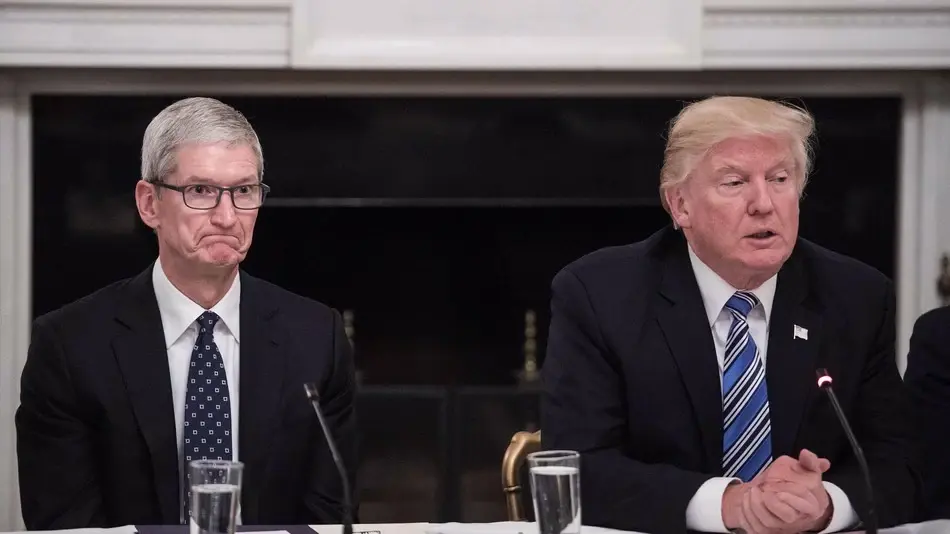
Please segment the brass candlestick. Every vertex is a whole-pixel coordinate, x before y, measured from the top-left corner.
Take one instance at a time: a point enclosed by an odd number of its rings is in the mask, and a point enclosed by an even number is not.
[[[941,300],[941,305],[945,306],[950,305],[950,257],[946,254],[944,254],[941,259],[940,274],[937,281],[937,288],[938,294]]]
[[[537,333],[536,322],[537,318],[534,310],[528,309],[525,313],[525,321],[524,332],[525,338],[523,346],[524,360],[524,364],[523,368],[519,373],[519,381],[523,384],[532,384],[538,381],[539,377],[539,373],[537,365],[537,343],[536,339]]]
[[[343,310],[342,316],[344,325],[344,332],[353,350],[354,356],[355,373],[356,383],[359,384],[363,382],[363,372],[359,369],[358,362],[355,355],[356,351],[355,342],[355,315],[352,309]]]
[[[348,309],[343,311],[342,318],[343,318],[344,328],[345,333],[351,345],[355,348],[354,335],[355,337],[354,318],[354,314],[353,310]]]

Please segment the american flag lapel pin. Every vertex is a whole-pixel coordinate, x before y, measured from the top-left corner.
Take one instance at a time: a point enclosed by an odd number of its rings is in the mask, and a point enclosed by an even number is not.
[[[793,339],[797,339],[808,340],[808,330],[798,325],[794,325]]]

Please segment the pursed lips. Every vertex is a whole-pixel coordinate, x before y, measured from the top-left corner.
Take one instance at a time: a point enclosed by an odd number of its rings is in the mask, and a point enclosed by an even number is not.
[[[201,237],[199,241],[211,240],[214,241],[230,241],[239,242],[240,240],[236,236],[215,234],[213,235],[208,235]]]

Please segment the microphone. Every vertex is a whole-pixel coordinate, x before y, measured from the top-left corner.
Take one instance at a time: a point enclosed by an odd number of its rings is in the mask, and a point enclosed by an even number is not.
[[[826,392],[832,404],[835,413],[848,439],[857,460],[863,476],[868,509],[865,534],[878,534],[878,523],[874,503],[870,474],[863,451],[854,435],[852,430],[833,390],[832,385],[833,381],[826,368],[821,368],[816,371],[818,387]]]
[[[342,534],[353,534],[352,506],[350,488],[346,470],[332,436],[327,425],[319,403],[320,398],[318,390],[315,383],[305,383],[304,387],[307,397],[311,404],[316,414],[327,442],[331,454],[340,476],[342,484],[344,509],[342,530]]]

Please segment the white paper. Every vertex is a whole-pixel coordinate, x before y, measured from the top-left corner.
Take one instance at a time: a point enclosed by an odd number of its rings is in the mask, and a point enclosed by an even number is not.
[[[423,534],[538,534],[537,523],[529,522],[509,522],[485,523],[460,523],[430,524]],[[950,533],[950,520],[938,520],[921,523],[904,525],[880,530],[880,534],[945,534]],[[641,534],[627,531],[584,525],[581,529],[581,534]],[[865,534],[864,531],[856,531],[852,534]],[[385,531],[379,534],[387,534]]]
[[[536,523],[524,522],[506,521],[508,522],[484,523],[455,523],[433,524],[426,530],[425,534],[536,534],[538,531]]]
[[[483,523],[456,523],[432,524],[426,529],[424,534],[538,534],[537,524],[533,522],[523,522],[507,521],[505,522]],[[631,531],[623,531],[599,527],[583,525],[581,529],[581,534],[638,534]]]
[[[353,524],[353,534],[425,534],[426,529],[431,523],[388,523],[384,524]],[[310,525],[310,528],[319,534],[342,534],[342,525],[337,524],[333,525]]]
[[[879,530],[880,534],[945,534],[950,532],[950,520],[936,520],[926,522],[910,524],[894,527]],[[864,534],[864,531],[859,530],[858,533]]]
[[[362,524],[354,525],[354,534],[538,534],[537,524],[533,522],[523,522],[506,521],[489,523],[408,523],[386,524]],[[908,525],[880,530],[881,534],[950,534],[950,520],[942,520]],[[581,534],[643,534],[630,531],[624,531],[600,527],[584,525],[581,529]],[[342,534],[342,525],[311,525],[310,528],[319,534]],[[132,534],[120,532],[115,534]],[[67,531],[73,533],[78,531]]]

